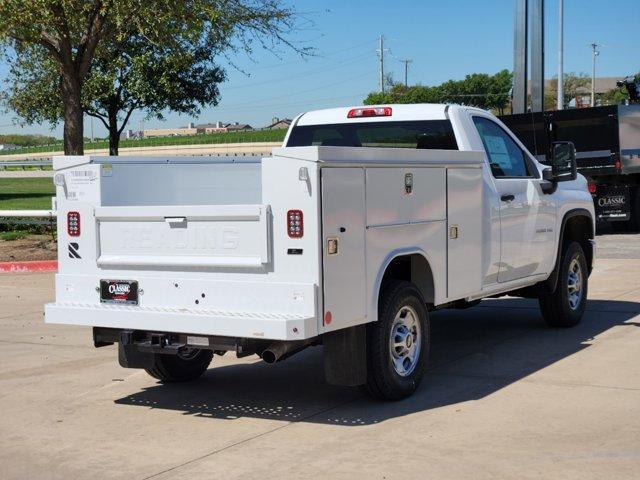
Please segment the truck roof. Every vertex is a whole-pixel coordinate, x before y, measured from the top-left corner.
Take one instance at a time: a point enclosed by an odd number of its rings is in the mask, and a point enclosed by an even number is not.
[[[460,108],[456,105],[438,104],[386,104],[384,105],[368,105],[352,106],[318,110],[307,112],[300,115],[294,124],[299,126],[344,123],[371,122],[407,121],[424,120],[443,120],[447,118],[447,110],[451,108]],[[356,118],[348,118],[349,111],[355,109],[375,108],[377,107],[390,107],[392,112],[390,116],[381,116],[377,117],[373,116]]]

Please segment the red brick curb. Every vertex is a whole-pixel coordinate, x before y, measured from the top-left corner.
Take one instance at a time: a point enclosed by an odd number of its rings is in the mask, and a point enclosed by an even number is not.
[[[10,262],[0,262],[0,273],[20,273],[43,272],[50,272],[57,271],[58,267],[58,262],[55,260],[45,260],[41,261],[32,261]]]

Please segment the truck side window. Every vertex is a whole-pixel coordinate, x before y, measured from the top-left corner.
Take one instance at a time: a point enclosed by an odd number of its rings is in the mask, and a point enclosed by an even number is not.
[[[474,123],[479,133],[489,160],[490,166],[493,174],[495,178],[508,177],[526,177],[530,176],[527,167],[527,163],[525,158],[525,154],[507,133],[498,125],[489,119],[481,117],[473,117]]]

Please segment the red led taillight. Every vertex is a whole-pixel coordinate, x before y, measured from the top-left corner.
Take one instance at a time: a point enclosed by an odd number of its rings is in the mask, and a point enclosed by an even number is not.
[[[351,109],[348,113],[348,118],[378,117],[379,116],[392,116],[392,107],[371,107],[369,108],[359,108]]]
[[[287,213],[287,226],[288,236],[292,238],[302,238],[304,230],[303,218],[303,214],[301,210],[289,210]]]
[[[81,225],[80,216],[79,212],[71,211],[67,213],[67,229],[68,235],[72,237],[76,237],[80,236],[81,229]]]
[[[593,182],[589,182],[588,185],[588,189],[589,193],[593,194],[596,193],[597,189],[597,184]]]

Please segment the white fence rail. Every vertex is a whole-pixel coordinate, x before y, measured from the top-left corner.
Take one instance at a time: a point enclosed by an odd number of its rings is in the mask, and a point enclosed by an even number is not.
[[[16,161],[0,161],[0,170],[3,170],[7,168],[16,168],[16,167],[24,169],[28,167],[40,167],[38,168],[48,167],[52,166],[52,159],[45,160],[38,160]]]
[[[0,210],[0,224],[27,225],[53,225],[56,221],[57,212],[54,210]]]

